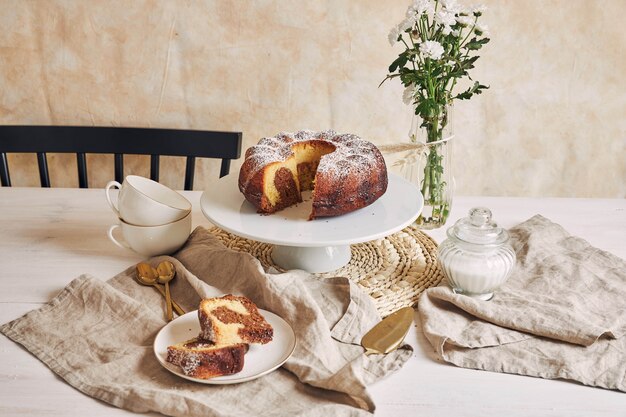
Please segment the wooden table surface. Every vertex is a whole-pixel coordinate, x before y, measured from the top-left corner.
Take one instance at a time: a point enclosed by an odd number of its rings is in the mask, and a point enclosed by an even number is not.
[[[85,272],[105,281],[143,258],[113,245],[106,236],[107,229],[118,220],[106,203],[103,190],[16,188],[0,188],[0,323],[10,321],[50,300],[72,279]],[[406,340],[416,349],[412,358],[400,371],[370,387],[377,406],[376,416],[611,416],[626,416],[626,393],[587,387],[576,383],[458,368],[438,361],[417,322]],[[456,197],[448,227],[474,206],[487,206],[493,211],[494,218],[501,226],[510,227],[539,213],[560,224],[571,233],[585,239],[595,246],[626,259],[626,200],[522,198]],[[112,416],[133,414],[84,395],[66,383],[19,345],[0,335],[0,416]],[[193,226],[211,226],[199,209],[200,192],[182,192],[193,204]],[[439,242],[445,238],[445,229],[427,232]]]

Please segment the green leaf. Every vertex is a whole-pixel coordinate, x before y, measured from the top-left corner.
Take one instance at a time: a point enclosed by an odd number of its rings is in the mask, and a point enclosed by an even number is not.
[[[454,71],[449,73],[449,77],[452,78],[460,78],[465,75],[467,75],[467,71],[463,70],[456,70]]]
[[[474,82],[473,86],[461,93],[454,97],[454,98],[458,99],[463,100],[471,98],[474,94],[481,94],[483,89],[487,89],[490,87],[483,85],[482,85],[477,81],[475,82]]]
[[[403,52],[404,53],[400,54],[398,58],[392,62],[392,63],[389,67],[389,72],[393,73],[394,72],[399,68],[400,68],[404,67],[408,60],[407,53]]]
[[[460,63],[460,66],[465,69],[470,69],[474,68],[474,62],[480,57],[478,56],[474,56],[474,57],[464,60]]]
[[[399,74],[402,84],[406,86],[406,85],[413,84],[418,84],[417,79],[418,81],[418,75],[411,71],[407,69],[402,69]]]
[[[482,49],[482,44],[481,44],[477,42],[468,42],[464,47],[469,50],[479,50],[481,47]]]
[[[481,48],[485,44],[489,42],[491,40],[488,38],[484,38],[479,40],[476,38],[472,38],[468,43],[464,45],[464,49],[465,48],[469,50],[477,50]]]
[[[423,115],[428,112],[428,110],[429,106],[428,101],[424,100],[425,101],[422,101],[416,106],[415,110],[415,114],[419,115]]]
[[[455,98],[462,100],[468,99],[471,98],[474,93],[478,88],[479,84],[478,82],[475,82],[474,85],[463,92],[457,95]]]
[[[443,73],[444,69],[442,66],[438,66],[431,72],[431,76],[435,78],[439,77],[442,73]]]

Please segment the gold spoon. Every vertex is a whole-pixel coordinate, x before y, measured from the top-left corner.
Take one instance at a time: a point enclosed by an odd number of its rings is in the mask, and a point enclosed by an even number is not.
[[[164,284],[165,288],[166,299],[167,307],[167,313],[168,321],[171,321],[173,319],[172,310],[172,303],[170,290],[169,283],[175,276],[175,270],[174,266],[171,262],[167,261],[163,261],[158,265],[156,270],[158,275],[157,279],[160,284]]]
[[[158,283],[157,278],[157,274],[154,268],[144,262],[140,262],[136,267],[137,273],[135,277],[137,282],[142,285],[148,286],[152,286],[157,289],[160,294],[164,297],[167,297],[162,287]],[[172,301],[172,306],[179,316],[184,315],[185,311],[174,301]]]

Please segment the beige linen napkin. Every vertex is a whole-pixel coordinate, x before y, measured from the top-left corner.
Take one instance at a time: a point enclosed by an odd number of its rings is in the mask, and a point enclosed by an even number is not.
[[[462,367],[526,375],[552,379],[559,378],[578,381],[587,385],[626,391],[626,261],[593,247],[583,240],[570,235],[560,226],[538,215],[510,230],[512,243],[517,255],[517,264],[507,283],[497,292],[491,301],[483,301],[455,294],[446,285],[426,290],[419,302],[419,311],[425,335],[440,356],[446,361]]]
[[[178,275],[172,286],[173,298],[187,311],[196,310],[201,297],[231,293],[249,296],[260,308],[274,312],[289,322],[296,332],[297,342],[296,350],[284,367],[261,378],[237,385],[208,385],[191,382],[171,374],[156,361],[152,346],[155,335],[165,324],[163,299],[153,288],[140,286],[133,281],[134,266],[105,283],[86,275],[76,279],[48,304],[0,327],[1,332],[24,346],[70,384],[87,394],[122,408],[138,412],[155,411],[174,416],[346,416],[369,415],[375,408],[366,386],[400,368],[411,356],[412,350],[407,346],[388,355],[365,356],[359,344],[361,336],[380,319],[372,301],[346,278],[319,279],[300,270],[281,274],[267,274],[253,256],[227,249],[204,228],[196,228],[185,247],[172,257],[153,258],[152,265],[167,258],[175,264]]]

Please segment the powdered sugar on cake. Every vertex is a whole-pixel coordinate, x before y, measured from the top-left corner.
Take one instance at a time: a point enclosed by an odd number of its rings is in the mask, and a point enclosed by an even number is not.
[[[308,130],[302,130],[294,133],[282,132],[273,137],[262,138],[257,145],[250,147],[246,153],[246,159],[251,161],[258,169],[250,174],[242,185],[245,189],[248,182],[257,172],[268,164],[279,161],[284,161],[293,155],[291,145],[301,142],[322,140],[328,142],[335,146],[335,151],[322,156],[318,168],[318,172],[339,177],[346,174],[352,170],[371,164],[375,159],[378,151],[373,144],[353,134],[337,134],[334,130],[329,130],[317,132]]]
[[[202,360],[199,354],[195,353],[189,353],[185,359],[181,358],[178,363],[182,370],[185,375],[194,375],[199,367],[202,363]]]

